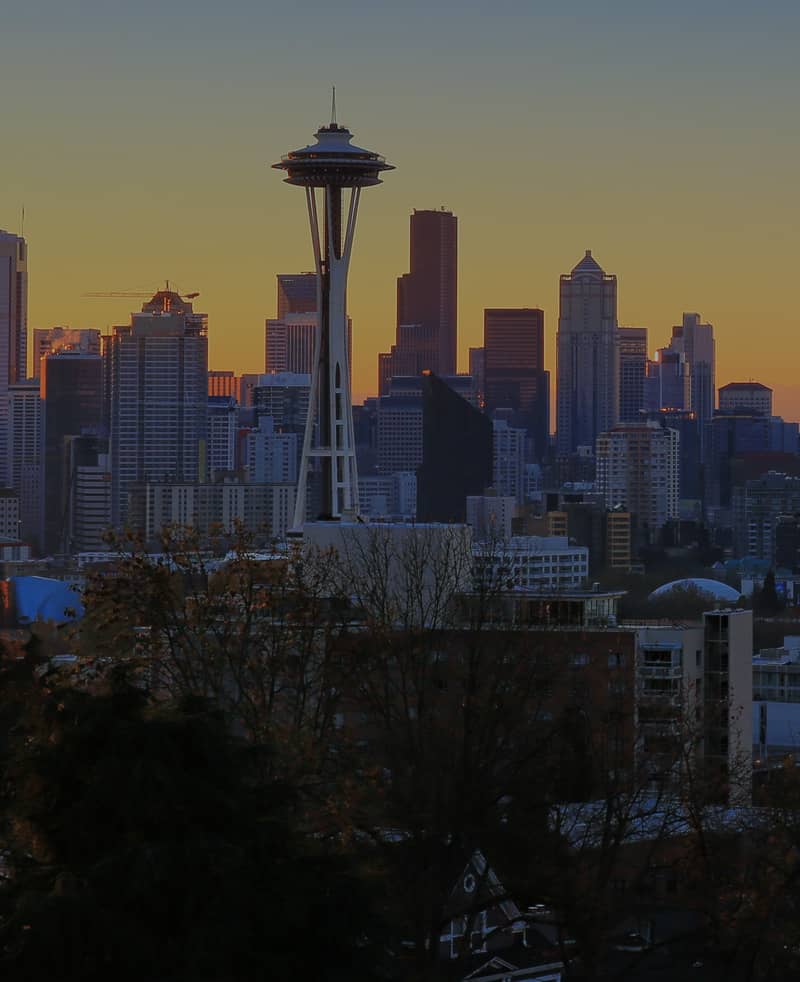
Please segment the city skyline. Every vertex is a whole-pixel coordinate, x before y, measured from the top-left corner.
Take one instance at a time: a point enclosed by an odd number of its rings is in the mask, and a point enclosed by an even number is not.
[[[0,225],[18,232],[22,206],[30,251],[30,327],[110,327],[127,321],[136,303],[83,300],[83,292],[154,288],[166,278],[200,294],[209,318],[210,364],[243,372],[261,365],[263,319],[274,316],[274,274],[312,268],[310,250],[301,233],[301,204],[283,196],[267,167],[275,155],[304,136],[308,120],[325,121],[328,85],[338,83],[340,118],[399,165],[395,181],[364,219],[353,260],[354,392],[357,398],[376,391],[375,358],[394,338],[396,278],[407,269],[407,221],[412,209],[446,207],[460,218],[459,369],[466,370],[466,349],[480,343],[484,308],[533,306],[545,309],[547,367],[554,372],[558,280],[588,248],[620,278],[619,323],[647,326],[651,351],[665,344],[684,311],[698,310],[716,327],[719,384],[754,377],[775,389],[775,412],[800,417],[800,395],[786,354],[798,322],[773,285],[792,276],[793,184],[799,141],[789,126],[797,75],[793,54],[800,16],[788,3],[770,3],[770,17],[735,3],[694,13],[683,3],[660,15],[622,4],[607,12],[579,4],[571,16],[531,11],[514,2],[490,18],[468,4],[457,19],[416,5],[361,21],[365,5],[353,2],[304,26],[310,46],[336,23],[330,54],[314,59],[290,92],[280,81],[302,47],[295,15],[234,4],[221,15],[202,3],[192,9],[180,2],[159,13],[155,35],[145,8],[135,13],[52,10],[44,32],[38,10],[15,11],[0,40],[0,76],[26,79],[6,120],[7,147],[0,184]],[[494,180],[497,152],[513,145],[521,180]],[[398,41],[377,72],[372,41],[389,33]],[[417,61],[409,73],[404,43],[414,41]],[[768,327],[773,345],[751,343]],[[358,81],[369,71],[372,85],[365,92]]]

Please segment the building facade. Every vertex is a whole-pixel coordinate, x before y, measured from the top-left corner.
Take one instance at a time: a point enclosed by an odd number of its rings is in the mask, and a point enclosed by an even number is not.
[[[24,381],[27,374],[27,245],[24,238],[0,229],[0,487],[8,485],[8,396],[9,386]]]
[[[455,375],[457,370],[457,257],[458,221],[454,213],[444,210],[414,210],[410,219],[410,271],[399,278],[397,284],[397,340],[390,353],[379,355],[379,393],[385,394],[389,378],[399,375],[417,375],[427,370],[442,376]]]
[[[645,382],[647,374],[648,353],[647,346],[647,328],[639,327],[619,327],[618,332],[619,372],[619,422],[635,422],[640,420],[642,411],[646,408],[645,391]]]
[[[615,276],[606,274],[587,249],[585,257],[574,267],[570,274],[561,276],[559,318],[557,341],[557,452],[562,456],[573,454],[581,447],[594,448],[598,435],[608,430],[618,422],[619,412],[617,303],[617,281]]]
[[[597,478],[598,488],[608,509],[620,509],[632,512],[636,517],[643,535],[651,542],[655,542],[660,531],[667,522],[677,519],[679,514],[679,436],[675,430],[664,428],[653,422],[638,423],[621,423],[599,436],[597,442]]]
[[[194,481],[204,476],[206,466],[208,362],[206,315],[197,313],[177,294],[161,290],[140,313],[132,315],[131,325],[114,328],[109,348],[109,368],[111,391],[111,419],[112,521],[116,528],[126,525],[129,485],[148,479]]]

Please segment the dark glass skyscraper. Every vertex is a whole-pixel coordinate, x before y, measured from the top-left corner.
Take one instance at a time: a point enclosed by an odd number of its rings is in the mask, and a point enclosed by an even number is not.
[[[410,269],[397,280],[397,337],[391,353],[379,355],[379,387],[381,394],[385,394],[388,381],[393,376],[421,374],[425,370],[444,376],[456,375],[457,357],[457,218],[452,212],[441,210],[415,210],[410,217]]]
[[[42,362],[41,385],[43,437],[43,495],[42,548],[46,555],[66,550],[68,544],[65,538],[68,532],[72,489],[70,479],[68,438],[86,435],[98,436],[101,430],[103,411],[103,367],[100,355],[65,350],[45,357]]]
[[[450,388],[443,380],[432,374],[426,374],[422,380],[423,402],[423,462],[417,473],[418,485],[417,518],[424,522],[465,522],[467,495],[481,495],[492,484],[493,470],[492,440],[493,429],[491,420]]]

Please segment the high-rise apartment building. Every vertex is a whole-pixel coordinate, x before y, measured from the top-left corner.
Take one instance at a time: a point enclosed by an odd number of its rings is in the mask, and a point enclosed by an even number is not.
[[[192,305],[173,292],[160,290],[140,313],[132,315],[130,326],[115,327],[109,347],[111,396],[111,416],[112,522],[118,528],[126,525],[129,487],[136,481],[169,479],[178,482],[203,480],[206,462],[207,416],[207,316],[193,311]]]
[[[606,274],[587,249],[585,256],[568,275],[563,275],[560,280],[560,301],[557,345],[557,449],[560,456],[568,456],[582,447],[594,449],[598,435],[610,429],[618,420],[619,406],[617,306],[617,276]]]
[[[41,466],[41,408],[39,383],[34,380],[8,385],[7,485],[18,493],[21,525],[20,537],[26,541],[38,546],[39,542],[41,509],[40,492]]]
[[[26,378],[27,343],[27,246],[24,238],[0,229],[0,487],[8,484],[8,387]]]
[[[524,500],[525,444],[525,430],[510,426],[506,419],[493,419],[493,472],[492,485],[496,494],[500,496],[511,497],[520,505]]]
[[[650,542],[655,542],[661,529],[667,522],[677,519],[679,514],[679,435],[675,430],[664,428],[655,422],[621,423],[599,436],[597,442],[597,485],[608,509],[620,508],[633,513],[637,517],[640,529]]]
[[[69,437],[101,436],[103,408],[102,399],[103,372],[102,360],[99,355],[65,349],[44,358],[41,367],[42,439],[42,549],[47,554],[68,551],[68,530],[70,521],[71,473],[68,464],[67,441]]]
[[[447,210],[415,210],[410,217],[410,271],[399,278],[397,284],[397,338],[391,352],[379,355],[379,393],[385,395],[389,378],[400,375],[416,375],[428,370],[442,376],[455,375],[457,362],[457,217]]]
[[[56,353],[62,350],[72,350],[84,354],[101,355],[101,340],[100,331],[96,329],[81,329],[57,326],[49,329],[33,329],[33,354],[32,377],[40,378],[41,359],[50,354]]]
[[[237,439],[238,435],[238,406],[235,398],[231,396],[209,396],[207,407],[207,474],[212,481],[218,472],[229,472],[235,469]]]
[[[647,372],[647,328],[637,327],[619,327],[618,332],[619,358],[619,422],[635,422],[640,420],[642,411],[646,408],[645,395],[645,383]]]
[[[504,408],[513,410],[516,416],[515,422],[526,429],[533,440],[535,456],[542,457],[546,451],[549,427],[548,394],[547,374],[544,370],[544,312],[537,308],[489,308],[484,311],[483,386],[485,407],[489,412]]]

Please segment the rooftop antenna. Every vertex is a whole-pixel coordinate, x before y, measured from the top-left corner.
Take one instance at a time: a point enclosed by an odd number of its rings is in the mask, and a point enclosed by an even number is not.
[[[331,126],[337,126],[336,113],[336,89],[334,84],[332,87],[331,121]]]
[[[24,232],[25,212],[25,208],[22,204],[21,210],[21,214],[20,237],[24,239]]]

